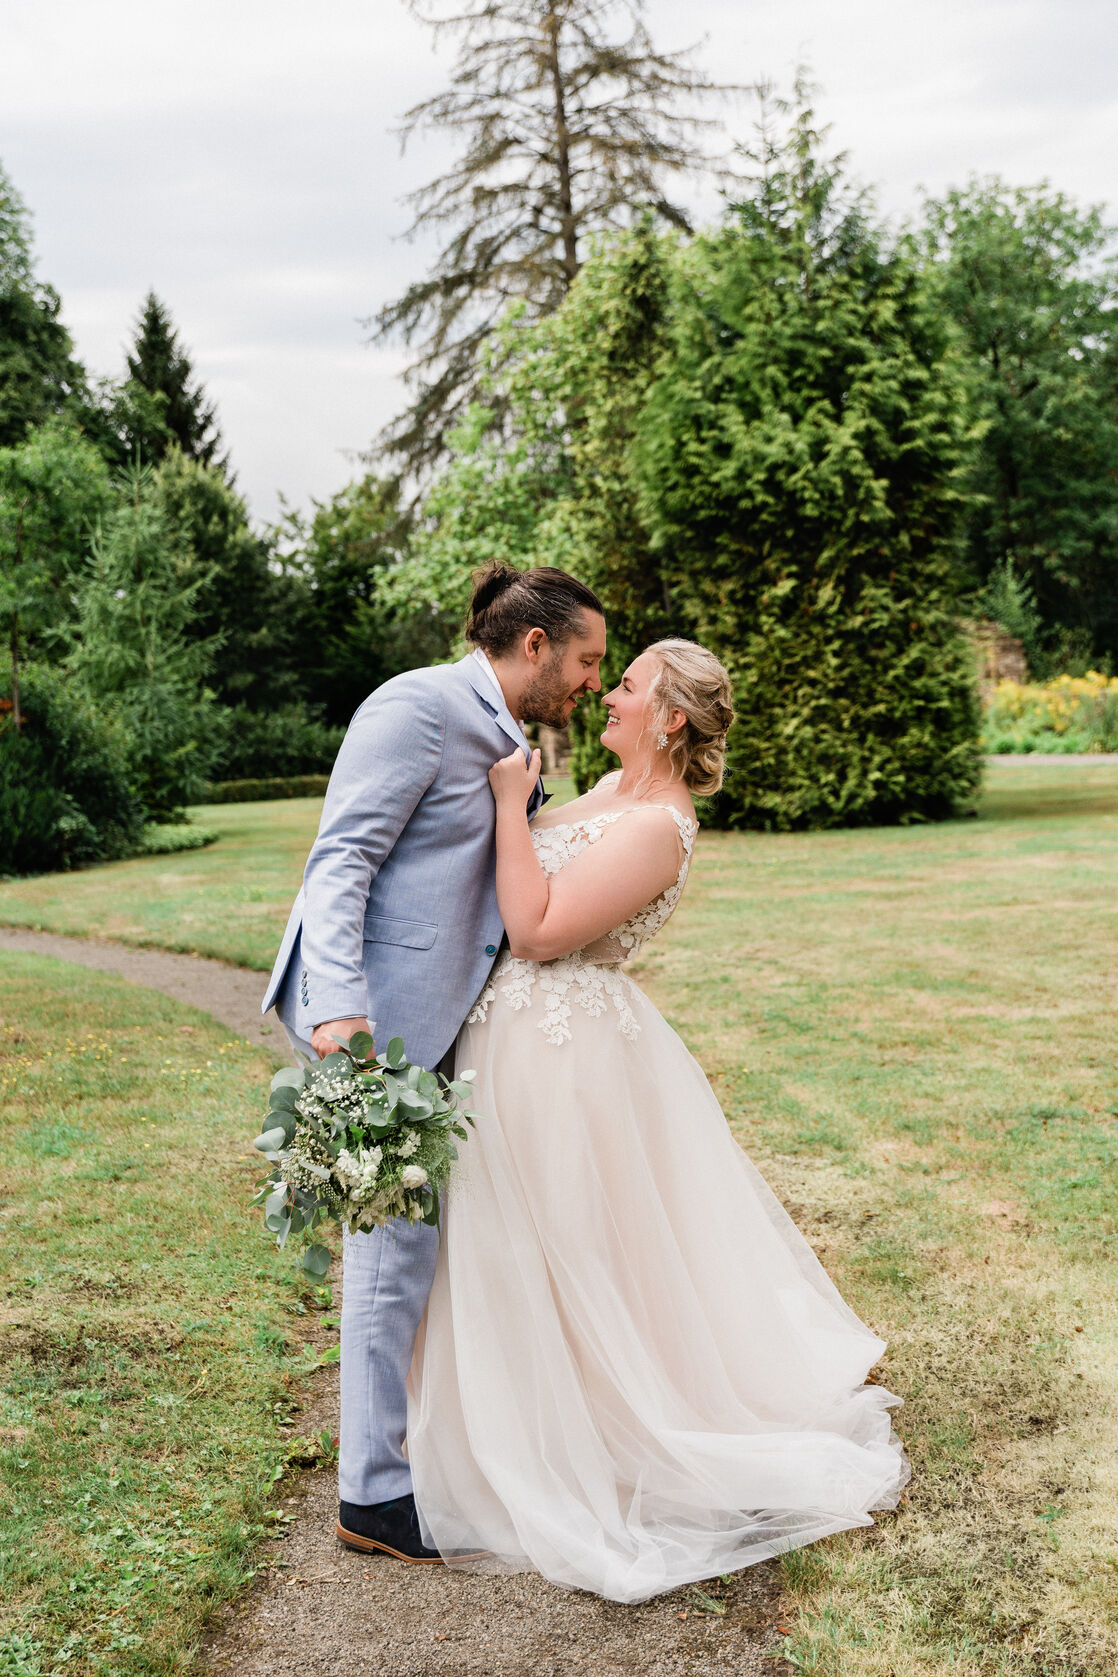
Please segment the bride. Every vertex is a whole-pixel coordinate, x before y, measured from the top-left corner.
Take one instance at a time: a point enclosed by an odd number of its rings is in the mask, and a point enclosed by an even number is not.
[[[628,1603],[756,1562],[847,1528],[872,1524],[869,1510],[895,1507],[909,1471],[887,1411],[900,1400],[864,1379],[885,1346],[846,1306],[806,1242],[735,1141],[698,1063],[622,967],[666,922],[684,890],[696,829],[690,794],[719,788],[731,690],[725,670],[705,648],[668,639],[640,654],[604,701],[609,716],[602,738],[622,765],[577,801],[526,820],[526,803],[540,765],[512,752],[489,775],[497,803],[497,891],[509,945],[459,1037],[457,1064],[477,1068],[477,1122],[449,1191],[436,1275],[409,1380],[408,1449],[423,1535],[453,1564],[491,1570],[535,1570],[553,1582]]]

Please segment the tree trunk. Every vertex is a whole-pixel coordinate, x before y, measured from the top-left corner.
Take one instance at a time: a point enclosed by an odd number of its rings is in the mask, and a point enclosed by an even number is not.
[[[565,107],[565,95],[559,55],[559,39],[560,19],[553,9],[548,15],[545,27],[549,42],[549,62],[553,91],[556,143],[556,157],[559,179],[559,199],[560,227],[563,246],[562,266],[567,290],[578,274],[576,222],[573,207],[570,165],[570,136]]]

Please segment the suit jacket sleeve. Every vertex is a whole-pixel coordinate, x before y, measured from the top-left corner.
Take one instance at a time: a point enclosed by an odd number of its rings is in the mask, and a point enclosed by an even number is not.
[[[439,691],[423,679],[401,678],[370,696],[355,716],[344,739],[329,782],[320,827],[305,868],[301,949],[307,977],[308,1017],[311,1024],[367,1014],[368,994],[363,962],[365,912],[371,884],[441,766],[446,719]]]

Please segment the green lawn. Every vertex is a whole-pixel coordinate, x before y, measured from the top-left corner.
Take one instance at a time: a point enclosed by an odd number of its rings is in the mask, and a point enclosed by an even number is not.
[[[647,958],[641,978],[706,1066],[741,1141],[767,1173],[853,1304],[891,1343],[880,1378],[906,1398],[898,1422],[915,1467],[903,1508],[875,1530],[797,1552],[785,1564],[797,1611],[786,1649],[800,1670],[837,1677],[1045,1673],[1111,1675],[1118,1667],[1118,1251],[1115,1208],[1118,1114],[1114,1011],[1118,920],[1118,769],[996,769],[981,820],[933,827],[796,836],[706,835],[683,909]]]
[[[307,1358],[299,1343],[308,1311],[290,1259],[277,1254],[248,1203],[259,1167],[247,1156],[272,1066],[265,1054],[231,1038],[208,1017],[119,980],[36,957],[8,954],[0,968],[0,1218],[0,1669],[1,1677],[156,1677],[185,1671],[207,1607],[243,1582],[259,1537],[277,1512],[266,1500],[285,1450],[280,1428],[294,1411]]]
[[[216,957],[260,971],[269,971],[317,829],[321,798],[200,806],[190,812],[195,821],[220,833],[219,841],[207,849],[113,863],[74,872],[0,881],[0,925],[32,927],[75,936],[92,936]],[[556,780],[548,785],[560,803],[574,795],[570,781]]]
[[[829,1677],[1111,1676],[1118,1667],[1118,1324],[1114,1168],[1118,1158],[1118,1072],[1114,1064],[1118,851],[1118,770],[1113,765],[1023,762],[992,769],[980,819],[933,826],[809,835],[704,834],[684,905],[645,959],[640,977],[707,1067],[737,1133],[788,1204],[851,1302],[891,1343],[880,1377],[906,1398],[898,1422],[915,1467],[902,1509],[873,1529],[800,1551],[785,1562],[791,1598],[786,1652],[799,1670]],[[5,885],[0,916],[81,931],[138,928],[131,935],[195,948],[267,965],[314,825],[315,805],[268,804],[208,810],[227,835],[211,852]],[[64,1248],[67,1232],[29,1188],[31,1212]],[[74,1307],[60,1286],[52,1294],[60,1334]],[[70,1019],[58,997],[55,1033]]]

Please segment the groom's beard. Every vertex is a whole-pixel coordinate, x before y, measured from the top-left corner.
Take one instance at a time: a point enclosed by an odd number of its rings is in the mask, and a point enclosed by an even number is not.
[[[566,709],[572,697],[563,669],[563,654],[553,655],[521,695],[520,706],[521,721],[540,723],[556,729],[565,730],[570,719]]]

